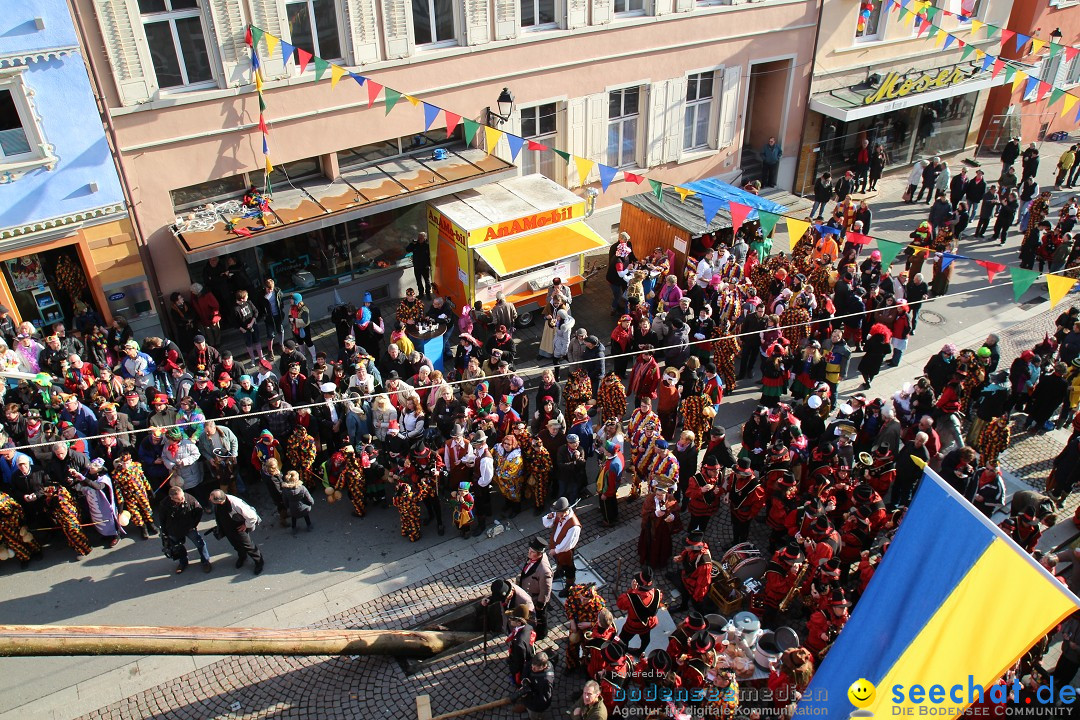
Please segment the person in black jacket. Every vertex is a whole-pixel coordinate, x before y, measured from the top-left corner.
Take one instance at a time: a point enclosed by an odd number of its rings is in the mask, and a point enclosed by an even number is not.
[[[949,197],[953,210],[956,210],[957,205],[964,196],[968,182],[967,171],[967,167],[961,167],[960,172],[950,180]]]
[[[516,689],[520,688],[530,667],[534,652],[535,632],[528,622],[530,614],[528,606],[520,605],[504,612],[507,621],[508,635],[507,642],[509,646],[508,663],[512,687]]]
[[[1012,137],[1001,151],[1000,159],[1002,164],[1002,176],[1008,168],[1014,165],[1016,161],[1020,156],[1020,137]]]
[[[975,416],[967,436],[967,444],[972,445],[977,443],[982,431],[990,421],[998,417],[1008,414],[1010,399],[1010,391],[1007,371],[1002,370],[993,372],[989,376],[989,381],[972,401],[972,406]]]
[[[964,188],[964,198],[968,203],[970,216],[974,217],[977,215],[978,207],[986,193],[987,187],[982,170],[976,170],[975,176],[967,181]]]
[[[957,349],[953,343],[946,343],[939,352],[930,357],[923,369],[923,373],[929,380],[936,395],[940,395],[946,384],[956,371],[955,357]]]
[[[831,179],[832,177],[830,172],[825,172],[814,182],[814,202],[810,214],[810,218],[817,218],[821,212],[825,211],[827,204],[833,199],[833,189]]]
[[[1007,233],[1016,218],[1016,215],[1019,209],[1019,198],[1016,192],[1010,192],[1007,198],[1001,202],[994,228],[992,239],[1000,239],[1000,244],[1004,245],[1006,241]]]
[[[853,171],[847,171],[844,176],[837,180],[833,187],[833,192],[839,201],[848,197],[855,189],[855,179]]]
[[[922,476],[924,465],[930,461],[930,456],[926,446],[928,434],[919,430],[915,435],[913,440],[906,442],[897,457],[896,466],[897,475],[893,485],[890,501],[890,507],[907,506],[913,495],[918,481]],[[915,462],[915,458],[922,460],[923,466]]]
[[[922,172],[922,183],[914,202],[921,202],[924,191],[927,197],[926,204],[930,204],[934,197],[934,188],[937,177],[941,173],[942,165],[938,157],[933,157],[927,163]]]
[[[1023,429],[1028,430],[1035,428],[1040,432],[1049,429],[1047,425],[1052,426],[1049,419],[1065,399],[1068,391],[1068,384],[1064,377],[1067,370],[1066,364],[1062,362],[1056,362],[1050,372],[1043,372],[1032,391],[1030,400],[1028,404],[1028,417]]]
[[[979,220],[976,230],[975,237],[983,238],[985,232],[988,228],[991,220],[996,214],[1000,203],[998,191],[996,186],[992,185],[986,189],[979,206]]]
[[[417,288],[417,292],[421,298],[431,299],[430,262],[430,247],[427,232],[419,232],[416,238],[405,247],[406,254],[411,254],[413,263],[413,270]]]
[[[1034,142],[1032,142],[1022,155],[1022,180],[1029,177],[1034,178],[1037,174],[1039,163],[1039,152]]]
[[[942,461],[940,476],[954,489],[970,501],[974,498],[976,482],[975,473],[975,460],[977,453],[972,447],[964,446],[948,453]]]
[[[533,656],[527,672],[522,679],[520,688],[511,695],[516,702],[515,709],[519,706],[529,713],[530,720],[538,720],[544,717],[552,702],[554,673],[546,652],[540,651]]]
[[[191,495],[185,492],[181,486],[171,486],[168,496],[159,506],[156,511],[163,543],[167,549],[173,548],[169,556],[179,561],[175,573],[182,573],[188,565],[187,552],[184,539],[190,540],[198,551],[204,573],[209,573],[212,568],[209,552],[205,540],[197,528],[204,512],[202,505]]]

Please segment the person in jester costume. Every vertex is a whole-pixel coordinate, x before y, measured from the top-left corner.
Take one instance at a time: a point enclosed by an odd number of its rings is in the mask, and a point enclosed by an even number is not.
[[[115,460],[112,479],[117,501],[130,515],[132,525],[141,529],[144,539],[157,534],[149,497],[152,491],[143,471],[141,464],[134,462],[129,454],[125,453]]]
[[[18,560],[22,568],[27,568],[31,557],[41,554],[41,547],[31,533],[24,526],[24,514],[21,505],[4,492],[0,492],[0,541],[7,545]]]
[[[306,486],[313,486],[314,478],[312,470],[317,454],[317,444],[303,425],[297,425],[294,432],[290,434],[286,442],[285,454],[288,467],[298,472]]]
[[[602,420],[606,421],[610,419],[621,420],[626,413],[626,390],[619,376],[613,371],[605,376],[598,390],[597,402]]]
[[[343,462],[336,476],[335,490],[347,489],[355,517],[363,517],[366,513],[366,497],[365,476],[362,456],[357,454],[351,445],[346,445],[341,452]]]
[[[461,481],[457,490],[452,492],[451,496],[457,503],[453,516],[453,522],[460,532],[462,538],[468,538],[475,518],[474,511],[475,499],[471,492],[471,482]]]
[[[582,650],[585,640],[585,634],[593,628],[600,612],[606,608],[606,603],[593,583],[572,585],[569,589],[564,608],[569,622],[568,641],[565,652],[567,672],[574,671],[583,664]]]
[[[417,489],[413,487],[405,477],[398,477],[393,504],[400,514],[401,535],[413,543],[420,539],[420,501]]]
[[[81,526],[77,507],[71,494],[66,488],[59,486],[45,486],[44,491],[46,508],[51,518],[62,531],[68,543],[80,558],[91,553],[91,545]]]

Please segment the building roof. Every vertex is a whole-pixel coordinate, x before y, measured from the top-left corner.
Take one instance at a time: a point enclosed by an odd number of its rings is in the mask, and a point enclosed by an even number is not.
[[[711,223],[705,225],[702,195],[718,198],[726,202],[734,201],[754,208],[776,213],[786,213],[784,206],[736,187],[717,178],[708,178],[681,185],[695,192],[682,202],[672,188],[666,188],[662,202],[651,192],[625,197],[623,201],[664,220],[669,224],[687,231],[693,235],[701,235],[732,227],[731,217],[725,204],[718,210]],[[756,212],[751,212],[750,219],[756,218]]]

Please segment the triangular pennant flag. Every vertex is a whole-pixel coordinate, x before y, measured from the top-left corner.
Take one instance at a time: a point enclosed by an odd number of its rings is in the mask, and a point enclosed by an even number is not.
[[[1062,46],[1056,43],[1051,42],[1049,45],[1049,57],[1054,58],[1061,50]]]
[[[1079,52],[1080,54],[1080,48],[1071,46],[1065,46],[1065,59],[1070,62],[1074,59]]]
[[[844,239],[849,243],[856,245],[867,245],[871,241],[871,237],[861,233],[856,233],[849,230]]]
[[[1025,88],[1023,92],[1023,97],[1025,98],[1037,89],[1040,81],[1037,77],[1032,76],[1027,78],[1027,82]],[[1018,70],[1018,77],[1021,73]]]
[[[400,92],[391,88],[384,86],[384,98],[385,108],[384,115],[388,115],[397,103],[401,96]]]
[[[841,232],[839,228],[827,225],[821,224],[815,224],[814,227],[818,232],[824,235],[831,235],[840,236]]]
[[[711,225],[717,213],[724,205],[724,200],[716,196],[708,195],[701,195],[700,197],[702,204],[704,220],[707,227]]]
[[[965,60],[975,51],[975,47],[969,43],[963,44],[963,50],[961,56],[961,61]]]
[[[923,23],[922,28],[927,31],[927,38],[934,38],[938,33],[939,28],[928,21]]]
[[[905,16],[902,12],[902,20],[905,26],[911,27],[911,24],[918,18],[912,13],[908,12]]]
[[[943,47],[943,50],[947,50],[950,46],[956,39],[952,34],[947,34]]]
[[[1047,107],[1051,106],[1064,96],[1065,92],[1055,87],[1053,87],[1050,93],[1049,102],[1047,103]]]
[[[933,20],[941,9],[937,7],[932,5],[930,5],[924,8],[924,12],[926,16],[929,20]]]
[[[1002,46],[1003,51],[1009,39],[1013,38],[1015,34],[1013,31],[1006,29],[1001,29],[1001,33],[1000,42]]]
[[[263,134],[268,134],[269,132],[268,128],[265,121],[264,115],[261,112],[259,118],[259,123],[258,127]]]
[[[643,175],[636,174],[630,173],[624,171],[624,180],[640,185],[645,179]]]
[[[256,27],[252,26],[248,29],[250,30],[251,44],[253,47],[257,47],[264,34],[264,31]]]
[[[571,157],[568,152],[552,148],[552,151],[564,160],[569,165]]]
[[[906,9],[908,5],[910,2],[910,0],[899,0],[899,4],[898,2],[899,7]]]
[[[265,158],[265,171],[267,175],[272,174],[274,167],[268,155]]]
[[[881,267],[887,269],[893,261],[903,250],[905,246],[905,244],[886,240],[877,239],[877,246],[878,250],[881,254]]]
[[[259,108],[260,112],[265,112],[267,108],[264,98],[262,94],[258,94],[258,100]]]
[[[1032,49],[1032,53],[1036,54],[1040,52],[1042,48],[1046,45],[1046,41],[1044,41],[1035,37],[1031,37]]]
[[[1018,52],[1021,51],[1024,46],[1031,38],[1031,36],[1020,33],[1015,33],[1015,47]],[[1003,43],[1005,39],[1005,31],[1003,31]]]
[[[578,176],[578,181],[581,185],[585,185],[588,181],[588,178],[592,171],[594,164],[594,162],[590,159],[574,155],[573,159]]]
[[[273,56],[280,41],[280,38],[269,33],[264,33],[264,38],[266,41],[268,56]]]
[[[688,196],[696,194],[693,190],[679,186],[675,186],[675,190],[680,197],[680,201],[684,203]]]
[[[423,109],[425,121],[425,131],[429,131],[432,125],[438,117],[441,108],[425,102],[423,104]]]
[[[1013,286],[1014,300],[1019,303],[1022,296],[1031,286],[1040,274],[1038,271],[1013,267],[1008,267]]]
[[[316,82],[320,81],[330,66],[329,63],[320,57],[316,56],[314,59]]]
[[[1062,113],[1061,111],[1062,116],[1067,115],[1072,108],[1077,102],[1077,97],[1069,93],[1065,93],[1064,95]]]
[[[281,46],[283,65],[287,65],[292,58],[295,51],[295,46],[288,42],[282,40],[280,44]]]
[[[1005,73],[1004,78],[1006,84],[1011,83],[1013,79],[1016,72],[1016,68],[1011,65],[1007,65],[1005,69]]]
[[[935,38],[935,47],[940,47],[944,41],[946,33],[940,32],[938,26],[932,26],[927,38]]]
[[[409,95],[404,95],[405,99],[407,100],[415,107],[420,103],[419,99]]]
[[[785,220],[789,238],[789,251],[793,251],[798,243],[802,238],[810,227],[810,222],[803,220],[799,220],[792,217],[786,217]]]
[[[1047,274],[1046,279],[1052,308],[1058,304],[1077,282],[1077,279],[1059,275]]]
[[[988,283],[992,283],[997,274],[1005,270],[1007,266],[999,263],[983,260],[975,260],[976,264],[983,266],[987,271]]]
[[[547,151],[549,148],[545,145],[528,139],[526,146],[528,150],[533,151]]]
[[[335,88],[337,84],[343,76],[347,74],[347,71],[339,66],[332,64],[330,69],[331,71],[331,87]]]
[[[504,132],[486,125],[484,127],[486,151],[489,155],[494,153]]]
[[[942,270],[946,269],[954,260],[959,259],[968,259],[963,256],[951,253],[946,251],[941,254],[941,258],[942,264],[941,266]]]
[[[261,67],[261,62],[259,58],[258,53],[253,51],[252,54],[251,62],[253,69],[257,69]]]
[[[983,27],[984,23],[976,19],[972,18],[970,21],[970,25],[972,34],[973,35],[980,29]]]
[[[929,22],[920,19],[920,17],[916,17],[917,32],[917,36],[921,37],[925,33],[929,30],[930,26]]]
[[[467,118],[462,120],[464,136],[467,144],[471,145],[472,144],[480,126],[477,122]]]
[[[309,52],[301,48],[296,48],[297,56],[297,60],[301,73],[306,72],[306,68],[314,56]]]
[[[1016,69],[1015,75],[1012,82],[1012,91],[1015,92],[1020,85],[1025,82],[1028,78],[1027,74],[1024,72]]]
[[[993,64],[992,77],[996,78],[996,77],[1005,66],[1005,62],[999,57]]]
[[[446,123],[446,132],[448,137],[452,136],[461,120],[461,116],[450,111],[444,109],[444,116]]]
[[[261,71],[257,70],[254,75],[256,90],[260,97],[263,91],[263,84]]]
[[[778,214],[758,209],[758,218],[763,236],[768,237],[773,233],[774,228],[780,217]]]
[[[352,79],[360,86],[364,86],[366,81],[366,77],[355,73],[350,72],[349,74]]]
[[[995,58],[988,54],[983,54],[982,61],[982,71],[986,71],[994,64]]]
[[[1000,28],[996,26],[990,24],[986,24],[986,37],[989,38],[998,32]]]
[[[729,210],[732,221],[732,231],[733,235],[737,235],[740,228],[753,208],[736,202],[729,202]]]
[[[515,161],[525,142],[523,138],[509,133],[505,133],[505,136],[511,151],[511,162]]]
[[[244,41],[247,46],[252,46],[252,27],[248,26],[245,32],[245,37]]]
[[[370,108],[376,101],[380,93],[383,89],[383,85],[369,78],[366,84],[368,100],[368,107]]]
[[[1042,101],[1048,92],[1051,90],[1052,86],[1050,84],[1040,80],[1039,82],[1037,95],[1036,98],[1037,101]]]
[[[655,180],[649,179],[649,183],[652,191],[657,200],[662,203],[663,201],[663,184]]]
[[[618,169],[604,164],[599,164],[597,166],[600,178],[602,191],[606,192],[608,188],[618,171]]]
[[[266,135],[264,133],[262,140],[262,151],[265,156],[269,153],[268,143]]]

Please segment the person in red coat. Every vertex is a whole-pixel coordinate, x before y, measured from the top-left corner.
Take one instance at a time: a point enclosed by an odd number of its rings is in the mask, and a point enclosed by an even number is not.
[[[863,508],[871,529],[872,534],[875,535],[883,529],[889,517],[883,498],[870,484],[864,482],[856,486],[853,494],[854,506]]]
[[[682,551],[673,557],[678,569],[677,586],[681,593],[681,601],[678,606],[671,608],[671,612],[685,612],[691,604],[697,610],[704,612],[703,605],[711,584],[712,574],[712,557],[702,531],[694,531],[688,533],[684,541],[685,545]]]
[[[672,537],[682,531],[682,522],[679,516],[679,503],[669,492],[673,485],[670,478],[656,476],[654,482],[654,492],[643,501],[641,513],[641,529],[638,542],[638,554],[641,564],[661,571],[669,565],[672,554]]]
[[[813,569],[819,568],[838,554],[841,544],[839,533],[835,530],[828,518],[824,516],[819,516],[813,520],[805,534],[796,535],[796,540],[800,542]]]
[[[768,565],[762,578],[764,585],[761,597],[766,617],[779,613],[780,604],[794,585],[805,560],[802,549],[797,543],[791,542],[774,553]]]
[[[667,652],[680,666],[685,660],[684,656],[688,655],[690,640],[697,632],[708,629],[708,624],[703,615],[692,609],[688,615],[676,629],[669,634]]]
[[[833,641],[848,619],[848,609],[849,605],[842,590],[836,590],[829,596],[827,608],[814,611],[809,618],[807,625],[807,638],[804,646],[813,654],[815,660],[821,661],[822,653]]]
[[[716,458],[712,456],[707,456],[701,466],[700,471],[689,478],[686,491],[690,516],[690,520],[687,527],[688,532],[705,531],[711,519],[718,511],[723,495],[720,485],[720,467]]]
[[[610,641],[616,637],[616,630],[614,618],[610,610],[605,608],[598,613],[597,619],[592,629],[586,633],[584,645],[586,656],[586,673],[589,678],[595,679],[602,669],[604,664],[603,648]]]
[[[887,445],[881,444],[874,448],[871,467],[864,472],[865,479],[881,497],[887,497],[892,485],[896,478],[895,457],[891,449]]]
[[[766,521],[771,530],[769,546],[773,549],[780,545],[783,540],[789,536],[789,528],[788,524],[790,515],[799,505],[798,489],[793,474],[789,471],[784,471],[775,481],[773,489],[769,497]]]
[[[659,366],[653,354],[651,345],[645,345],[642,352],[637,356],[630,375],[630,380],[628,388],[629,392],[635,399],[636,405],[643,396],[654,400],[657,396],[657,392],[661,377]]]
[[[642,651],[648,646],[650,633],[659,623],[657,615],[662,601],[662,591],[653,585],[654,576],[651,568],[645,567],[633,579],[629,590],[620,595],[617,601],[617,607],[627,613],[625,623],[619,634],[620,640],[628,649],[633,638],[640,638]]]
[[[728,501],[730,509],[734,544],[745,542],[748,538],[751,521],[762,511],[766,503],[765,489],[755,473],[750,467],[750,459],[740,457],[736,466],[728,493]]]
[[[626,701],[625,690],[628,682],[629,666],[626,647],[618,638],[606,642],[600,653],[604,661],[596,678],[600,685],[602,699],[610,717],[617,707],[621,707]]]

